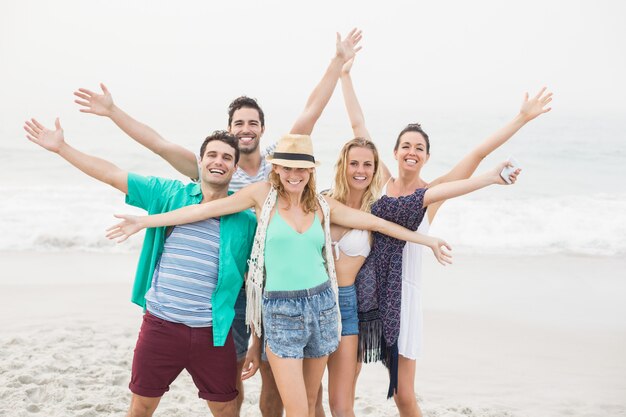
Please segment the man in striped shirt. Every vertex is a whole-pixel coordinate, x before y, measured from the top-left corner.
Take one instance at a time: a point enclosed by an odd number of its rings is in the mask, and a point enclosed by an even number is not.
[[[205,399],[214,416],[233,417],[239,415],[237,383],[240,379],[234,343],[230,328],[235,315],[234,306],[242,284],[255,232],[256,220],[252,212],[244,212],[173,227],[147,229],[135,278],[132,301],[146,308],[133,359],[131,381],[129,385],[132,395],[128,416],[151,416],[156,409],[161,397],[184,368],[190,373],[198,389],[199,397]],[[217,131],[205,139],[200,152],[200,183],[184,184],[178,181],[142,176],[122,170],[110,162],[81,152],[67,144],[58,118],[53,132],[33,119],[26,123],[27,138],[45,149],[58,154],[84,173],[125,193],[127,203],[147,210],[149,214],[167,212],[187,205],[204,203],[227,196],[229,182],[237,166],[239,151],[236,137],[224,131]],[[243,375],[244,379],[254,375],[257,362]],[[256,337],[253,346],[261,345]]]
[[[265,130],[265,118],[263,110],[255,99],[241,95],[231,102],[228,108],[228,132],[237,137],[240,155],[239,163],[230,181],[229,190],[236,191],[250,184],[267,180],[272,166],[264,157],[273,153],[276,143],[272,144],[261,151],[259,144]],[[199,178],[197,159],[194,153],[179,145],[168,141],[152,128],[136,120],[114,104],[111,94],[105,85],[101,84],[102,94],[82,88],[75,92],[77,104],[84,107],[79,111],[108,117],[119,127],[133,139],[162,157],[185,176],[195,180]],[[239,372],[249,371],[258,352],[248,349],[250,334],[245,323],[245,291],[242,286],[235,308],[236,313],[232,328],[236,348]],[[283,413],[283,406],[268,362],[264,357],[260,365],[262,380],[262,387],[259,402],[259,406],[264,417],[280,417]],[[237,387],[240,394],[237,400],[240,408],[243,401],[243,385],[240,380]],[[323,414],[323,409],[320,403],[318,416]]]

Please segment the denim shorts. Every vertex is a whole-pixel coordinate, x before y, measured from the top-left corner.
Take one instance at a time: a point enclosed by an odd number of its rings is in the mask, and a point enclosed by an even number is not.
[[[288,291],[266,291],[263,296],[263,323],[265,343],[274,354],[282,358],[314,358],[328,355],[336,350],[339,342],[338,327],[338,310],[330,280],[319,286],[304,290]]]
[[[232,324],[231,329],[236,349],[237,361],[240,361],[244,359],[247,353],[249,342],[250,334],[245,323],[246,313],[246,296],[245,289],[242,287],[237,298],[235,305],[235,315]]]
[[[353,285],[344,287],[339,287],[338,297],[341,316],[342,328],[341,336],[359,335],[358,324],[357,299],[356,288],[354,284]]]

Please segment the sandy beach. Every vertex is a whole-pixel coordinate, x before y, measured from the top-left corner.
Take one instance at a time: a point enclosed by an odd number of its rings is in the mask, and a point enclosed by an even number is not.
[[[623,302],[624,286],[615,276],[626,268],[626,260],[615,258],[569,257],[561,255],[550,257],[457,257],[453,266],[442,268],[427,260],[425,268],[425,356],[418,363],[416,383],[417,395],[426,417],[474,416],[617,416],[626,414],[626,307]],[[141,319],[141,310],[128,301],[136,257],[128,254],[3,252],[0,257],[5,274],[0,281],[0,416],[87,416],[124,415],[129,402],[128,384],[133,349]],[[356,415],[389,416],[397,415],[392,401],[385,400],[387,372],[381,364],[365,365],[357,388]],[[199,400],[190,377],[184,371],[164,397],[155,416],[209,416],[205,403]],[[257,402],[260,379],[256,376],[246,386],[243,416],[259,416]]]

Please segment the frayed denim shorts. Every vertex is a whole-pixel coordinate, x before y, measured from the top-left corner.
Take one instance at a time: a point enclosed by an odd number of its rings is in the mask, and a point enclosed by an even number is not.
[[[298,359],[307,358],[315,358],[328,355],[336,350],[339,342],[338,327],[339,313],[330,281],[307,290],[286,291],[266,291],[263,296],[263,323],[265,344],[277,357]]]

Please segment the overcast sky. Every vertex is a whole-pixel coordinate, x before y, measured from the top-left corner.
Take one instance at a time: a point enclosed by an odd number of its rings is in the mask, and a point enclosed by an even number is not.
[[[71,93],[76,87],[96,88],[101,80],[109,86],[118,104],[140,119],[159,125],[164,133],[205,131],[226,127],[225,106],[241,93],[258,98],[268,114],[268,127],[278,135],[288,129],[334,52],[334,34],[358,26],[364,30],[363,48],[353,70],[356,87],[374,131],[381,125],[401,126],[416,116],[446,118],[449,112],[513,114],[524,91],[547,85],[555,92],[559,113],[578,117],[625,116],[626,70],[626,3],[619,1],[467,1],[411,2],[319,1],[312,2],[262,1],[43,1],[3,0],[0,4],[1,55],[0,74],[0,142],[20,135],[23,118],[34,115],[46,121],[60,115],[65,124],[84,129],[86,117],[78,114]],[[346,122],[338,93],[331,103],[327,123]]]

